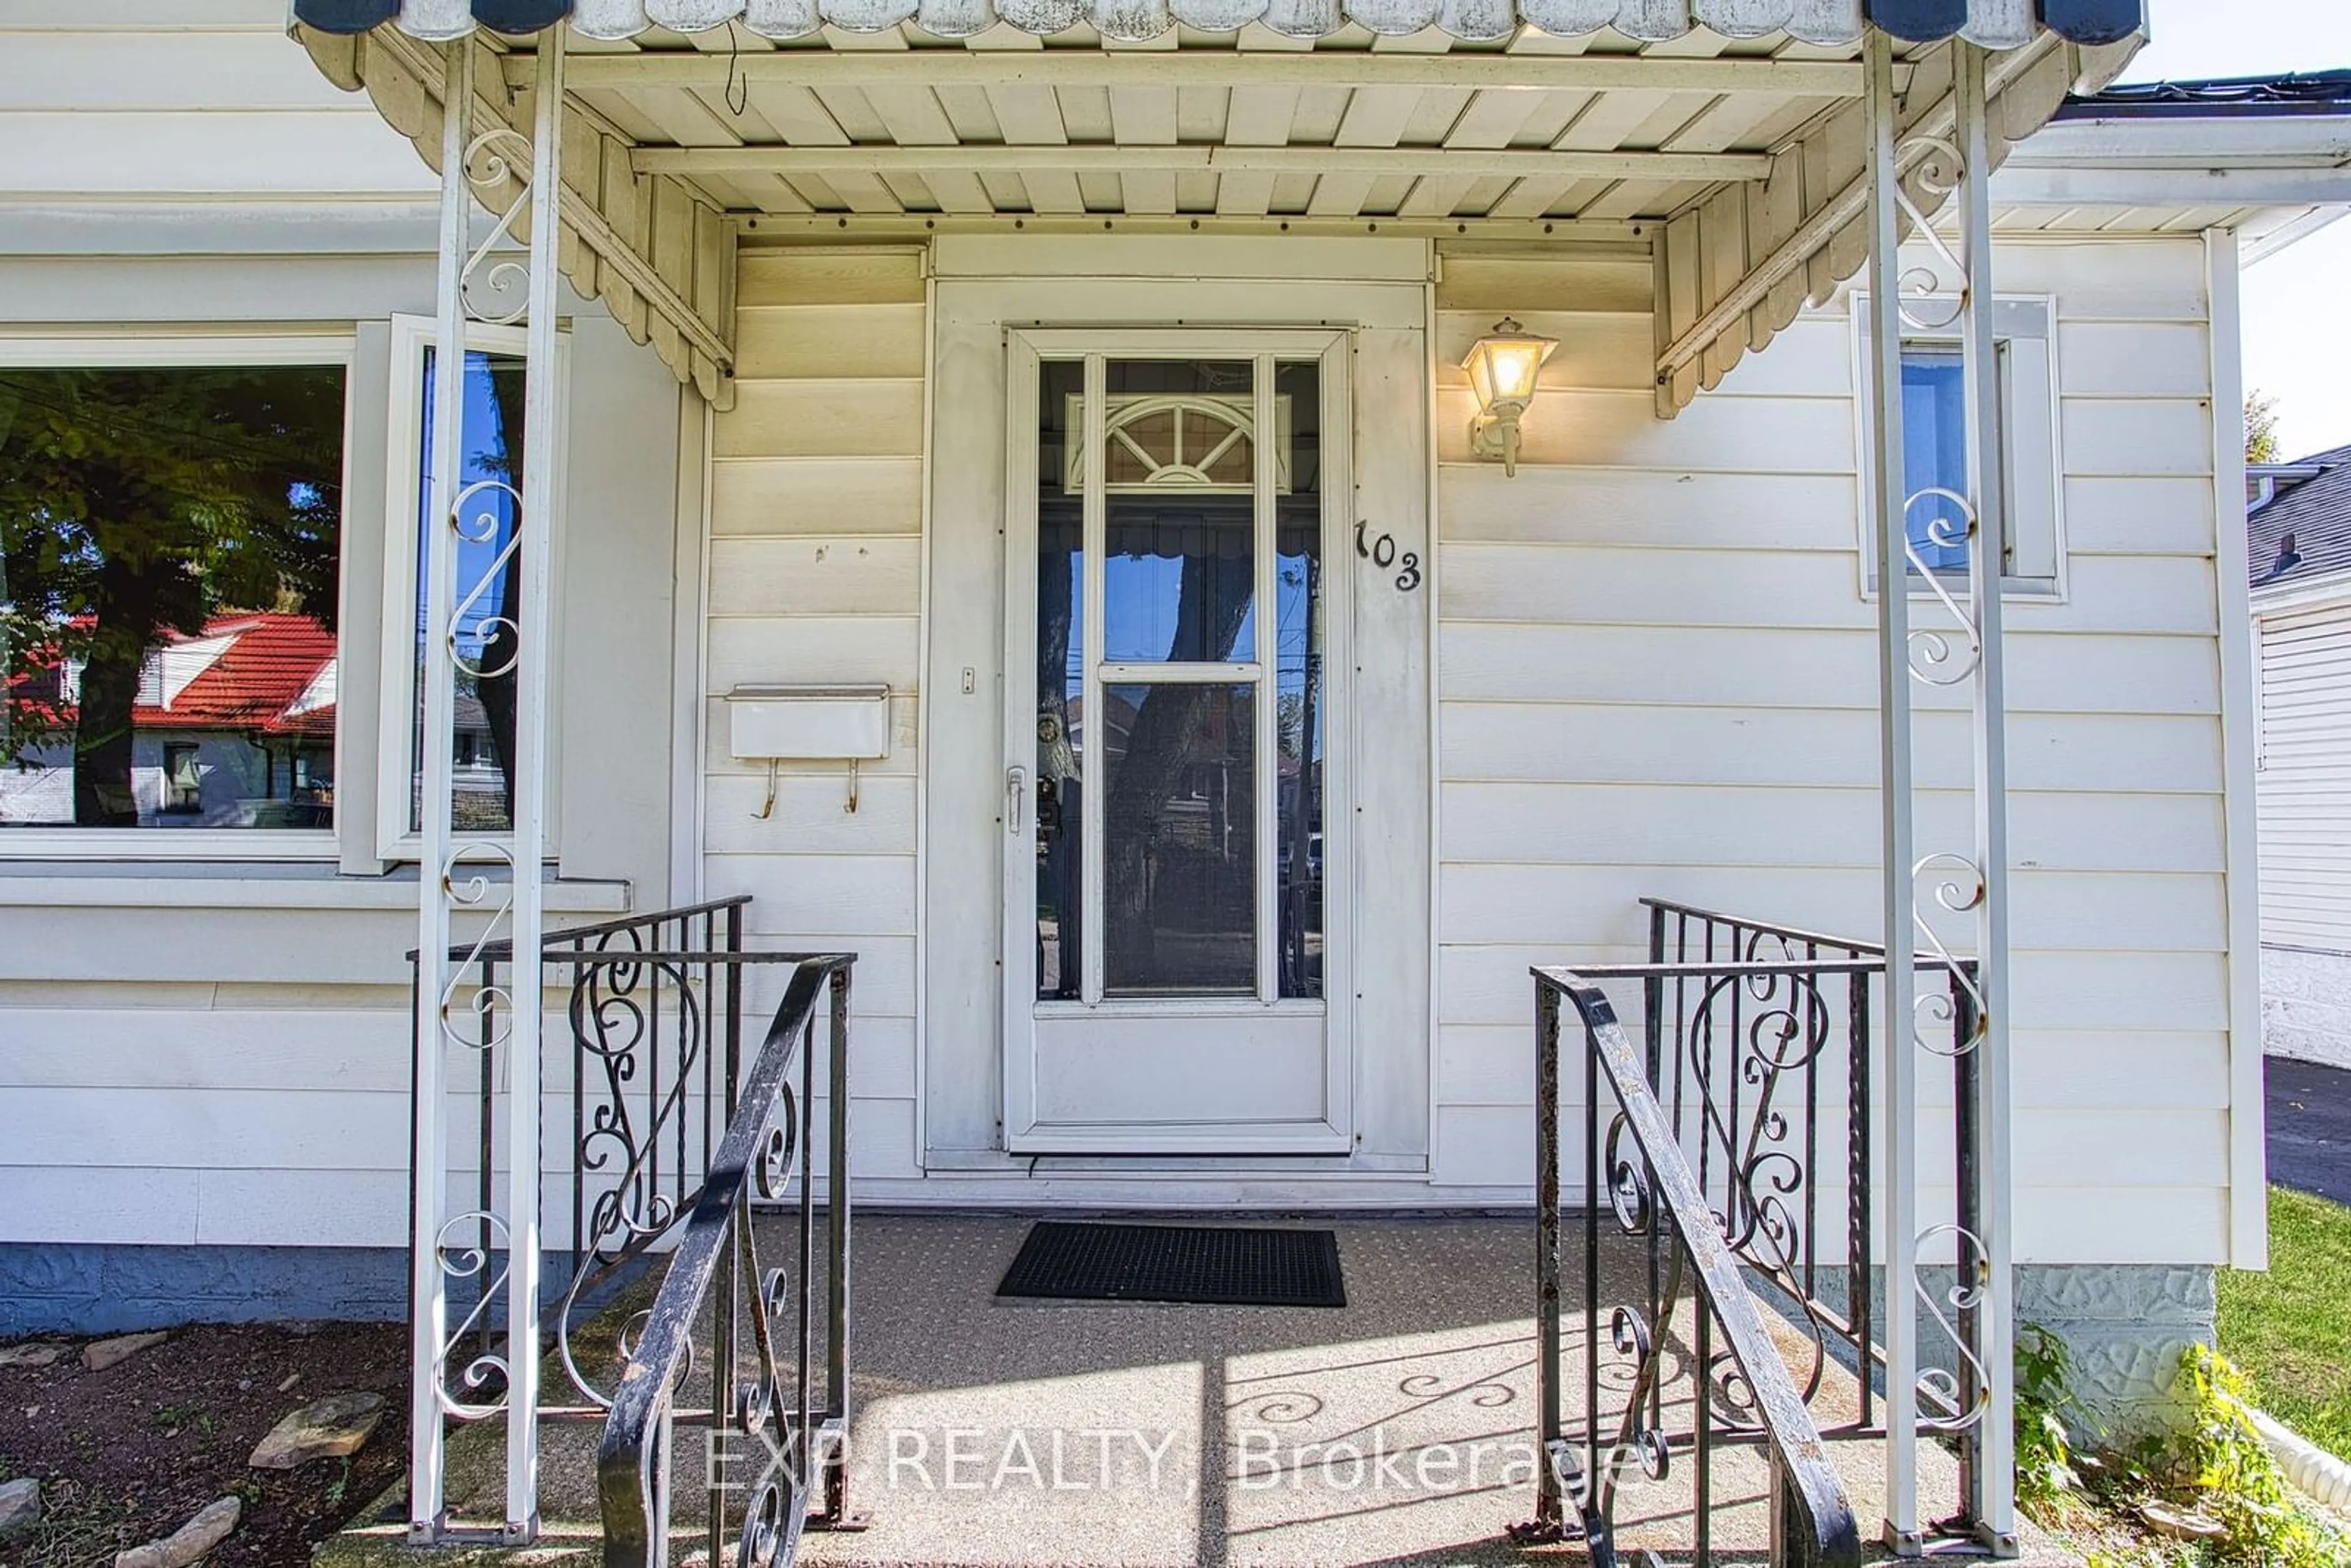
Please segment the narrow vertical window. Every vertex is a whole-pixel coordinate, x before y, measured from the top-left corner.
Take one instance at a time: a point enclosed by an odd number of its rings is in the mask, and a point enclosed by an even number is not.
[[[1082,995],[1084,786],[1080,728],[1085,677],[1083,636],[1084,563],[1082,501],[1064,481],[1082,437],[1082,362],[1048,361],[1040,368],[1039,451],[1036,717],[1037,996],[1043,1000],[1078,1000]]]
[[[517,616],[524,565],[518,543],[526,369],[520,356],[475,350],[465,354],[459,488],[463,499],[456,566],[457,620],[454,670],[455,825],[458,834],[511,831],[516,759],[516,696],[521,651]],[[449,536],[433,514],[435,350],[423,350],[416,559],[413,564],[413,702],[410,722],[410,831],[421,831],[428,590],[434,545]]]
[[[1273,656],[1278,708],[1279,994],[1285,998],[1314,998],[1323,996],[1324,920],[1323,802],[1328,694],[1323,658],[1324,606],[1320,365],[1308,361],[1280,364],[1277,373],[1277,407],[1283,414],[1287,484],[1276,494],[1276,619]]]
[[[1966,512],[1948,496],[1926,493],[1938,490],[1963,497],[1969,493],[1964,360],[1958,349],[1911,347],[1905,348],[1902,360],[1903,423],[1906,492],[1916,499],[1908,509],[1907,521],[1915,570],[1964,574],[1969,561]]]

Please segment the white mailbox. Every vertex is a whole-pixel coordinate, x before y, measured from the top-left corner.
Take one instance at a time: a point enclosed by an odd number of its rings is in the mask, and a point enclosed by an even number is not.
[[[890,751],[889,685],[883,684],[831,685],[746,685],[734,687],[727,695],[731,753],[737,759],[764,761],[768,765],[768,802],[757,815],[763,820],[771,815],[775,803],[778,764],[784,761],[846,761],[849,766],[849,792],[845,810],[855,812],[858,801],[858,768],[861,761],[885,758]]]

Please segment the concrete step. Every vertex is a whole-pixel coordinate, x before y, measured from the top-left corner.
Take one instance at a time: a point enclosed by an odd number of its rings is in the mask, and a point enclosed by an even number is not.
[[[1026,1218],[867,1214],[855,1229],[851,1500],[872,1522],[862,1532],[808,1535],[802,1560],[843,1568],[932,1564],[1016,1568],[1037,1564],[1465,1564],[1583,1560],[1580,1545],[1520,1549],[1506,1533],[1533,1513],[1533,1230],[1528,1218],[1317,1218],[1338,1230],[1350,1304],[1334,1311],[998,1301],[993,1291],[1027,1230]],[[544,1540],[529,1562],[595,1561],[594,1424],[549,1425],[541,1448]],[[1617,1511],[1621,1549],[1653,1548],[1667,1563],[1691,1563],[1698,1465],[1687,1449],[1673,1452],[1662,1479],[1628,1476]],[[1822,1367],[1812,1407],[1866,1537],[1883,1516],[1882,1439],[1853,1429],[1859,1387],[1833,1359]],[[1761,1563],[1768,1534],[1764,1457],[1759,1448],[1719,1444],[1710,1469],[1711,1562]],[[496,1429],[476,1426],[452,1442],[452,1515],[495,1521],[504,1484]],[[679,1428],[673,1477],[674,1557],[701,1562],[710,1455],[701,1431]],[[1694,1309],[1687,1301],[1666,1326],[1668,1432],[1692,1427]],[[1603,1257],[1604,1301],[1644,1294],[1646,1265],[1631,1243],[1613,1238]],[[1939,1518],[1957,1510],[1957,1464],[1930,1446],[1922,1463],[1922,1513]],[[400,1531],[379,1525],[321,1553],[326,1565],[379,1560]],[[1630,1364],[1604,1343],[1600,1371],[1609,1432],[1625,1400]],[[1586,1352],[1575,1312],[1567,1349],[1570,1426],[1582,1409]],[[1801,1383],[1815,1366],[1811,1340],[1776,1317],[1774,1333]],[[792,1256],[789,1219],[761,1218],[758,1245],[769,1268]],[[2080,1560],[2029,1531],[2022,1561],[2043,1568],[2079,1568]],[[583,1351],[628,1312],[625,1304],[575,1338]],[[707,1402],[706,1355],[679,1401]],[[721,1455],[720,1473],[747,1482],[757,1466]],[[591,1381],[609,1375],[609,1355],[586,1354]]]

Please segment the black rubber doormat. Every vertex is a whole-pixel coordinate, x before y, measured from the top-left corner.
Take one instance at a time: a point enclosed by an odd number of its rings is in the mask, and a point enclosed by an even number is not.
[[[1035,1224],[996,1292],[1000,1297],[1155,1301],[1192,1304],[1343,1308],[1346,1304],[1335,1234],[1331,1229],[1288,1229],[1043,1221]]]

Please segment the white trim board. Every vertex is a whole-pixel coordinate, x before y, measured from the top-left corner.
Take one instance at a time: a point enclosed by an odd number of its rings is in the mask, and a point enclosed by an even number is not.
[[[2216,524],[2216,572],[2221,683],[2220,716],[2225,772],[2226,894],[2229,938],[2230,1093],[2230,1260],[2238,1269],[2265,1269],[2268,1258],[2265,1126],[2259,950],[2257,760],[2259,695],[2253,673],[2254,647],[2249,596],[2239,586],[2248,580],[2248,539],[2241,519],[2245,478],[2240,256],[2234,230],[2208,230],[2204,245],[2210,311],[2212,459]]]
[[[932,269],[937,279],[1026,278],[1229,280],[1425,283],[1434,277],[1434,249],[1427,239],[1301,235],[1199,236],[1171,246],[1163,236],[1126,235],[1051,236],[978,234],[941,235],[933,245]],[[1035,319],[1074,326],[1093,324],[1071,320],[1065,311],[1050,311]],[[1172,324],[1215,319],[1185,317],[1174,310],[1154,319]],[[1331,314],[1327,311],[1296,324],[1311,325]]]

